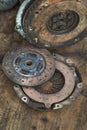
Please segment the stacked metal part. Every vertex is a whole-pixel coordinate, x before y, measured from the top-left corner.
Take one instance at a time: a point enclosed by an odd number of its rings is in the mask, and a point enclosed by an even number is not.
[[[25,47],[13,50],[8,52],[5,57],[4,57],[2,66],[4,72],[7,76],[15,85],[14,84],[14,89],[18,95],[21,99],[23,101],[28,104],[28,106],[32,107],[39,110],[44,110],[57,109],[61,108],[65,105],[71,104],[70,103],[74,100],[75,100],[77,96],[78,96],[82,89],[82,80],[78,70],[70,59],[66,58],[63,57],[57,54],[52,55],[50,52],[45,49],[41,49],[26,47],[25,45]]]
[[[76,43],[80,40],[86,37],[87,31],[87,9],[85,5],[81,2],[73,0],[69,1],[63,0],[34,0],[36,1],[30,0],[25,0],[21,5],[18,12],[16,20],[16,29],[29,43],[30,44],[36,46],[35,48],[33,47],[25,46],[17,48],[14,49],[9,51],[4,58],[3,61],[2,67],[4,72],[7,76],[14,84],[14,89],[17,94],[21,99],[24,102],[29,106],[35,109],[40,110],[46,110],[46,111],[54,109],[59,109],[66,105],[68,105],[72,103],[72,101],[76,99],[79,95],[82,89],[82,79],[78,69],[77,68],[72,60],[55,53],[55,54],[49,52],[46,48],[52,49],[56,49],[61,47],[65,47]]]
[[[33,1],[33,3],[32,5],[30,0],[25,0],[19,9],[16,20],[16,29],[23,37],[24,38],[28,40],[30,44],[39,47],[48,48],[50,49],[64,47],[77,43],[77,42],[85,37],[86,37],[87,31],[87,8],[83,2],[83,1],[81,2],[73,0],[69,1],[65,0],[37,0]]]

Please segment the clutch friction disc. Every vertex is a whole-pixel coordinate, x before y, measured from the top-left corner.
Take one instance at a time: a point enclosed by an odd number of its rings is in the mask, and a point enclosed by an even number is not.
[[[34,49],[27,46],[25,47],[23,47],[19,49],[14,49],[8,52],[5,57],[4,57],[2,66],[3,70],[9,79],[13,81],[16,84],[28,87],[30,86],[34,86],[41,85],[43,83],[44,83],[50,79],[53,75],[55,71],[55,69],[54,60],[51,55],[47,50],[43,49],[38,49],[36,48]]]
[[[35,0],[31,5],[28,3],[30,2],[25,0],[23,4],[21,5],[20,9],[22,13],[21,14],[19,10],[16,21],[16,30],[23,36],[30,41],[31,44],[41,47],[54,48],[59,47],[63,47],[74,44],[75,43],[85,37],[87,33],[87,9],[83,3],[76,1],[59,1],[53,0],[55,1],[47,0]],[[26,3],[26,7],[25,5],[24,3]],[[29,9],[28,7],[29,5]]]
[[[32,86],[28,88],[21,86],[14,86],[14,89],[18,95],[22,100],[23,101],[31,107],[38,110],[44,110],[59,109],[63,107],[64,105],[68,105],[72,103],[71,102],[77,98],[82,89],[82,80],[78,70],[75,66],[73,62],[69,59],[63,57],[57,54],[54,55],[56,69],[55,73],[51,79],[45,83],[41,85],[35,86],[37,87],[32,87]]]

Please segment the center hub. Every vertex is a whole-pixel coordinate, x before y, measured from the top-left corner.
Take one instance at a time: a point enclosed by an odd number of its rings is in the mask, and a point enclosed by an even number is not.
[[[16,56],[16,60],[15,58],[13,65],[14,63],[14,67],[17,73],[19,73],[19,74],[24,76],[33,77],[39,75],[44,71],[45,67],[45,63],[44,59],[40,54],[33,52],[34,53],[30,52],[26,52],[21,54],[17,57]]]
[[[48,30],[54,34],[59,35],[57,34],[62,34],[67,33],[71,31],[75,28],[76,28],[77,24],[78,26],[79,20],[79,16],[75,11],[69,10],[64,11],[58,12],[54,14],[48,19],[47,26]]]

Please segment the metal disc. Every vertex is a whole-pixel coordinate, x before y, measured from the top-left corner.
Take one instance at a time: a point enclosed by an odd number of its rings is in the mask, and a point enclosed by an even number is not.
[[[19,49],[14,49],[8,52],[4,58],[2,66],[4,71],[8,78],[14,82],[15,83],[20,85],[30,87],[28,86],[33,86],[42,85],[40,84],[44,83],[50,79],[53,75],[55,71],[54,59],[53,59],[51,55],[47,50],[43,49],[36,49],[35,47],[35,49],[28,47],[24,47]]]
[[[82,3],[74,1],[63,1],[57,2],[56,0],[52,1],[51,0],[46,2],[47,1],[39,0],[41,1],[35,0],[32,5],[26,8],[22,17],[21,25],[22,25],[23,30],[25,33],[25,38],[29,40],[31,44],[41,47],[53,48],[60,47],[64,47],[75,43],[80,40],[86,36],[87,28],[87,8]],[[17,30],[20,32],[20,29]]]
[[[29,106],[35,108],[33,109],[44,110],[59,109],[66,105],[72,104],[70,103],[77,98],[80,93],[82,89],[82,82],[81,75],[80,75],[78,70],[75,66],[73,62],[69,59],[67,59],[59,55],[56,54],[52,57],[54,57],[56,66],[56,71],[52,78],[47,82],[46,83],[36,87],[30,87],[28,88],[20,86],[14,86],[14,88],[16,92],[22,100],[23,101],[29,105]],[[21,92],[21,97],[20,95]],[[25,97],[27,98],[24,98]]]

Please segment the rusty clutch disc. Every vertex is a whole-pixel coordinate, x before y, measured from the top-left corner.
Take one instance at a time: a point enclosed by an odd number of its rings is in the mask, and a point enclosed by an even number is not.
[[[78,1],[74,1],[56,0],[52,1],[54,0],[36,0],[30,5],[29,1],[25,0],[23,4],[21,5],[20,10],[18,13],[16,21],[16,28],[19,33],[27,39],[29,40],[32,45],[35,45],[39,47],[45,47],[50,48],[63,47],[74,44],[75,43],[83,38],[87,35],[87,10],[86,6],[82,3]],[[23,13],[20,13],[21,12]]]
[[[14,49],[8,52],[5,57],[4,57],[2,66],[3,70],[9,79],[13,81],[15,83],[19,85],[30,87],[28,86],[35,86],[40,85],[44,83],[50,79],[53,75],[55,71],[54,59],[52,58],[51,53],[44,49],[31,48],[27,46],[25,47],[23,47],[18,49]]]
[[[22,100],[23,101],[29,106],[34,108],[35,109],[40,110],[44,110],[59,109],[63,107],[64,105],[68,105],[71,104],[72,101],[76,99],[77,95],[78,96],[82,89],[82,80],[78,70],[75,66],[73,62],[69,59],[63,57],[57,54],[53,55],[53,57],[55,60],[55,64],[56,68],[55,72],[53,76],[50,80],[45,83],[41,85],[35,86],[37,87],[32,87],[32,86],[28,88],[22,86],[14,85],[14,89],[18,95]]]

